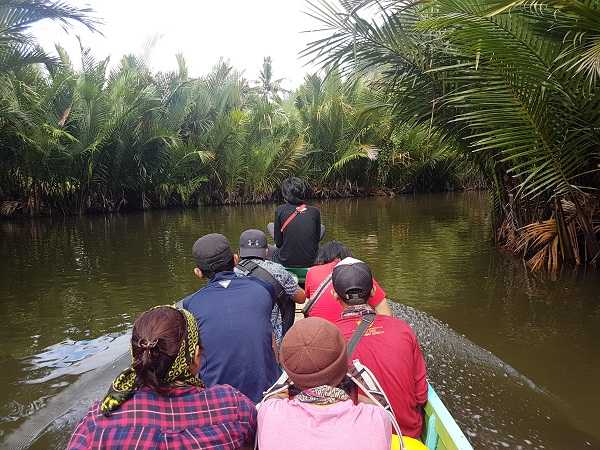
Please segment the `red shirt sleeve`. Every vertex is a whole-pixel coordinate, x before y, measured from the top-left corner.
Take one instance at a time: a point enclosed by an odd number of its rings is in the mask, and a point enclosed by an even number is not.
[[[417,340],[416,336],[413,335],[414,339],[414,346],[413,355],[414,365],[413,363],[414,370],[415,392],[415,396],[416,400],[419,405],[424,405],[427,400],[427,396],[428,388],[426,376],[426,367],[423,355]]]
[[[313,288],[313,277],[314,271],[311,267],[311,269],[309,269],[306,275],[305,282],[305,294],[307,299],[309,299],[314,289]]]
[[[382,289],[375,279],[373,279],[373,287],[375,288],[375,292],[374,293],[369,300],[368,303],[370,306],[375,307],[381,303],[386,297],[385,291]]]

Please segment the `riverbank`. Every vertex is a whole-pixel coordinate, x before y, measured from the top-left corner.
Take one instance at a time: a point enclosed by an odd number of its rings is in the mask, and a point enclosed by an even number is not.
[[[184,204],[176,202],[163,203],[153,201],[147,197],[143,203],[146,207],[140,207],[125,200],[116,203],[104,201],[100,203],[89,201],[90,207],[83,210],[75,208],[58,207],[38,200],[35,212],[27,206],[32,201],[20,200],[0,200],[0,218],[36,217],[55,216],[74,216],[114,214],[155,210],[182,210],[210,206],[239,206],[257,204],[279,203],[284,202],[278,190],[266,196],[244,198],[239,196],[229,195],[225,196],[225,200],[214,196],[203,200],[199,200],[193,204]],[[311,189],[307,198],[308,201],[317,201],[361,198],[382,197],[393,198],[399,195],[415,195],[424,193],[405,188],[388,188],[384,187],[366,188],[350,182],[335,186],[328,186]],[[485,187],[482,181],[463,186],[451,187],[445,190],[436,192],[460,192],[485,191]]]

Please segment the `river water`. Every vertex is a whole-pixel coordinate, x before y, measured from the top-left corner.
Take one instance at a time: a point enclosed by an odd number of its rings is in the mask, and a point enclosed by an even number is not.
[[[396,312],[415,327],[426,356],[430,380],[476,448],[600,449],[600,276],[596,273],[566,272],[557,277],[528,273],[521,262],[494,249],[490,242],[490,220],[486,194],[466,193],[332,201],[320,203],[328,239],[337,238],[350,246],[356,256],[369,262],[376,277],[389,296],[400,303]],[[208,232],[222,231],[234,244],[243,228],[262,228],[273,214],[273,204],[236,207],[206,208],[190,211],[159,211],[116,216],[72,217],[0,222],[0,366],[0,447],[45,449],[63,445],[72,427],[90,401],[104,391],[118,367],[104,366],[126,348],[127,332],[137,314],[153,305],[172,302],[200,287],[192,274],[191,245],[197,237]]]

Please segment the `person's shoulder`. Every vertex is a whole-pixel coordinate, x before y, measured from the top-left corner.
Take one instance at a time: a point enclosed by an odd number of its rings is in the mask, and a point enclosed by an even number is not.
[[[316,216],[320,216],[320,210],[317,206],[311,205],[307,205],[308,212],[313,215]]]
[[[205,301],[207,297],[211,297],[214,293],[211,286],[207,285],[198,290],[184,299],[182,303],[183,308],[191,312],[198,310],[200,308],[204,308],[206,303]]]
[[[380,406],[372,404],[363,403],[359,403],[354,407],[356,407],[360,415],[366,418],[372,422],[378,422],[385,426],[391,426],[391,419],[388,413]]]
[[[101,412],[100,407],[101,406],[100,401],[95,401],[90,407],[87,412],[87,417],[92,421],[90,422],[95,423],[96,418],[99,417],[104,417],[103,413]]]
[[[400,332],[408,334],[416,339],[416,335],[414,331],[410,325],[402,319],[396,317],[378,314],[376,319],[378,323],[385,327],[389,329],[395,329]]]
[[[264,268],[266,270],[270,271],[281,270],[285,270],[284,266],[279,263],[275,262],[271,260],[265,260],[257,259],[255,260],[254,260],[259,266]]]
[[[236,388],[228,384],[218,384],[210,387],[202,389],[202,393],[206,398],[207,402],[217,402],[222,405],[240,405],[244,404],[253,409],[255,409],[254,403],[244,394]]]
[[[293,205],[292,205],[288,203],[284,203],[276,207],[276,213],[279,213],[287,211],[290,209],[294,208]]]
[[[286,280],[293,279],[293,277],[291,273],[287,271],[285,267],[281,264],[273,261],[267,260],[262,260],[259,265],[272,274],[275,278],[282,279]]]
[[[203,395],[217,397],[225,397],[229,396],[232,397],[236,397],[241,394],[239,390],[228,384],[217,384],[210,387],[200,388],[199,390]]]
[[[332,261],[330,262],[310,267],[307,273],[307,277],[309,273],[310,274],[314,275],[319,274],[328,274],[333,271],[333,269],[337,263],[339,261]]]
[[[289,408],[291,404],[291,400],[287,398],[280,398],[274,397],[268,399],[261,403],[256,406],[259,416],[263,416],[266,414],[280,416],[281,411]]]
[[[187,296],[182,300],[182,304],[185,308],[196,298],[203,295],[206,288],[207,287],[203,287],[198,290]]]

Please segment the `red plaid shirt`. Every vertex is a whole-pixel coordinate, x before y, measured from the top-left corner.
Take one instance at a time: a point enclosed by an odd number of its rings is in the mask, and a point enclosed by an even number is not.
[[[162,396],[147,388],[143,388],[107,418],[99,411],[99,401],[94,404],[75,430],[68,445],[68,450],[101,449],[111,450],[122,449],[209,449],[222,450],[237,449],[244,445],[252,446],[256,427],[256,410],[254,404],[240,392],[228,385],[217,385],[210,388],[184,387],[172,389],[168,395]]]

